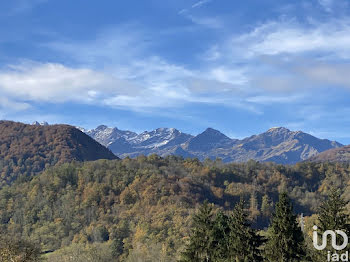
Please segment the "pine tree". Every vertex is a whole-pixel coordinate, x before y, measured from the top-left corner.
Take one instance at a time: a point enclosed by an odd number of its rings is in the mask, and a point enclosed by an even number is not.
[[[261,210],[263,216],[267,218],[268,218],[272,215],[273,209],[273,205],[270,200],[268,196],[269,195],[264,195],[262,199]]]
[[[256,191],[254,190],[253,190],[250,197],[250,206],[249,210],[250,214],[250,219],[255,222],[256,222],[258,217],[260,216],[260,212],[258,207],[258,203]]]
[[[248,216],[244,209],[244,201],[242,200],[236,205],[230,220],[230,232],[228,246],[228,261],[243,261],[241,262],[249,261],[253,261],[255,262],[262,261],[262,259],[259,248],[262,243],[262,238],[256,234],[255,230],[252,229],[250,224],[248,221]]]
[[[213,253],[214,262],[227,261],[227,257],[229,253],[229,246],[230,240],[229,242],[230,232],[231,228],[229,224],[230,222],[230,218],[221,211],[216,215],[215,221],[214,219],[213,229],[211,233],[211,234]]]
[[[334,188],[331,191],[328,197],[328,199],[323,202],[319,209],[318,216],[318,231],[320,235],[327,230],[331,230],[333,231],[337,230],[341,230],[345,232],[349,237],[350,233],[349,216],[346,212],[346,208],[347,202],[345,202],[341,196],[341,191]],[[324,251],[314,251],[313,254],[316,258],[321,259],[326,257],[328,251],[334,252],[335,251],[332,246],[329,238],[328,240],[329,242]],[[342,251],[350,251],[349,247]],[[341,238],[337,238],[337,241],[341,241]]]
[[[286,192],[280,194],[278,203],[276,205],[275,212],[272,219],[272,223],[269,229],[269,234],[268,241],[265,248],[266,257],[268,261],[273,262],[290,262],[301,261],[305,256],[305,247],[303,234],[297,222],[296,217],[293,213],[293,208],[290,200]]]
[[[273,204],[271,200],[269,199],[268,195],[264,195],[262,199],[261,210],[261,215],[260,225],[264,226],[264,227],[269,225],[271,216],[272,216],[273,210]]]
[[[181,255],[181,262],[213,262],[213,241],[212,236],[213,224],[213,212],[212,207],[206,200],[200,208],[198,212],[193,219],[192,233],[190,237],[189,242],[186,247],[184,252]]]
[[[323,202],[320,208],[318,213],[319,215],[318,219],[319,223],[318,227],[321,232],[328,230],[342,230],[349,234],[349,216],[345,212],[347,203],[342,199],[340,190],[332,189],[327,200]]]

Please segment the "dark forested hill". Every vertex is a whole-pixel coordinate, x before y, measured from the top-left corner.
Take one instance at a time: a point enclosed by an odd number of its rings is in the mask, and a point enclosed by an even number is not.
[[[161,158],[155,155],[147,157],[141,156],[135,159],[126,158],[118,161],[99,160],[92,162],[75,162],[51,168],[36,176],[30,181],[16,184],[0,189],[0,232],[15,238],[23,237],[41,245],[44,251],[60,249],[71,245],[100,244],[108,245],[115,258],[120,257],[119,261],[175,261],[190,232],[191,218],[199,204],[206,199],[215,204],[215,208],[230,211],[241,197],[245,199],[250,218],[258,228],[265,227],[273,211],[272,207],[277,198],[279,192],[287,191],[292,199],[297,213],[308,215],[315,213],[326,194],[332,186],[342,189],[344,199],[349,200],[350,164],[314,163],[303,163],[292,166],[285,166],[268,163],[264,164],[253,161],[243,164],[224,164],[219,161],[209,161],[201,162],[195,159],[183,159],[172,156]],[[143,258],[145,260],[131,260],[135,257]],[[65,261],[59,258],[51,261]]]
[[[85,161],[101,159],[116,159],[116,156],[110,151],[87,135],[75,128],[67,125],[53,125],[49,126],[31,125],[8,121],[0,121],[0,184],[11,183],[18,175],[29,176],[35,173],[42,171],[45,167],[74,160],[81,161]]]

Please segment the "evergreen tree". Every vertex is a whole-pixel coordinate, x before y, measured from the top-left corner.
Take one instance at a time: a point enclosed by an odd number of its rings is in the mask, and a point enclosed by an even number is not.
[[[269,225],[271,216],[272,216],[273,210],[273,204],[271,200],[269,199],[268,195],[264,195],[262,199],[261,210],[260,226],[266,227]]]
[[[273,211],[273,205],[270,200],[268,196],[269,195],[264,195],[262,199],[261,210],[263,216],[267,218],[268,218],[272,215]]]
[[[342,199],[340,190],[332,189],[327,200],[322,203],[318,212],[319,216],[318,218],[319,222],[318,229],[322,232],[329,230],[342,230],[349,234],[349,216],[345,212],[347,203]]]
[[[252,191],[250,198],[250,206],[249,210],[250,214],[250,219],[255,222],[257,221],[257,219],[260,215],[260,213],[258,205],[257,194],[255,190]]]
[[[251,261],[257,262],[262,260],[259,248],[262,243],[262,238],[252,229],[250,224],[248,221],[248,216],[244,209],[244,202],[242,199],[235,207],[232,215],[230,219],[230,232],[228,244],[228,261],[250,262]]]
[[[305,256],[305,247],[303,234],[297,222],[296,217],[293,212],[293,208],[290,200],[286,192],[280,194],[278,203],[276,205],[275,212],[272,219],[272,223],[269,229],[269,234],[268,241],[265,248],[266,257],[268,261],[273,262],[290,262],[301,261]]]
[[[230,240],[229,240],[231,228],[229,224],[230,222],[230,218],[221,211],[216,215],[216,216],[211,234],[211,240],[213,251],[213,257],[215,262],[226,261],[227,257],[228,257],[229,251],[230,245],[229,247]]]
[[[212,231],[213,229],[213,212],[212,207],[206,200],[200,208],[198,212],[193,219],[192,234],[191,234],[189,242],[186,247],[184,252],[182,254],[180,261],[183,262],[213,262],[213,252],[214,254],[213,245]]]
[[[345,202],[341,196],[341,191],[334,188],[330,193],[327,200],[325,200],[319,208],[318,225],[317,225],[320,236],[327,230],[331,230],[333,231],[337,230],[341,230],[345,232],[349,237],[350,233],[349,216],[346,212],[346,208],[347,202]],[[319,251],[313,250],[312,255],[315,261],[323,259],[327,256],[327,251],[335,252],[330,242],[330,239],[328,239],[328,243],[326,247],[323,251]],[[342,239],[337,237],[337,241],[341,242],[337,244],[341,245],[342,243]],[[350,251],[349,247],[341,252]]]

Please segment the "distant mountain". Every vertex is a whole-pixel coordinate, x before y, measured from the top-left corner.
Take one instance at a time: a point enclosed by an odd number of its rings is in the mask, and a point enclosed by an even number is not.
[[[185,148],[189,151],[200,152],[204,152],[218,148],[223,147],[229,147],[231,146],[239,140],[233,140],[221,133],[221,132],[211,128],[207,128],[205,131],[190,140]]]
[[[39,125],[44,126],[48,126],[49,125],[48,122],[44,121],[45,122],[40,122],[40,123],[37,121],[36,121],[32,123],[32,125],[41,126]]]
[[[26,177],[41,171],[47,167],[60,163],[69,162],[73,160],[84,161],[102,159],[116,159],[117,157],[109,150],[81,131],[71,126],[65,125],[30,125],[8,121],[0,121],[0,173],[1,177],[0,184],[9,183],[13,181],[20,174],[25,174]]]
[[[191,135],[183,133],[176,129],[172,128],[159,128],[150,132],[146,131],[140,134],[129,131],[124,131],[117,128],[111,128],[104,125],[100,125],[95,129],[87,130],[79,127],[79,129],[89,135],[100,143],[106,146],[115,154],[121,157],[131,156],[132,157],[143,154],[146,155],[154,153],[164,156],[171,154],[177,150],[181,150],[179,146],[193,137]],[[185,155],[185,152],[180,155]]]
[[[343,146],[339,143],[325,139],[320,139],[306,133],[299,131],[290,131],[289,129],[281,127],[272,128],[261,134],[252,136],[241,140],[237,139],[232,139],[215,129],[209,128],[197,136],[190,135],[173,128],[159,128],[153,131],[138,134],[128,131],[122,131],[116,128],[110,128],[106,126],[99,126],[98,128],[90,130],[85,130],[85,132],[102,144],[106,145],[112,152],[121,157],[129,156],[134,157],[141,154],[148,155],[154,153],[164,156],[171,154],[178,155],[185,157],[197,157],[202,160],[206,158],[214,159],[219,157],[225,162],[245,162],[251,159],[264,162],[269,161],[284,164],[293,164],[307,159],[329,149]]]
[[[319,154],[308,159],[307,161],[316,162],[350,162],[350,147],[349,145],[343,147],[331,149],[323,152]]]
[[[278,128],[270,128],[267,132],[241,140],[242,141],[238,148],[239,161],[244,161],[247,157],[261,161],[270,161],[283,164],[293,164],[304,160],[319,153],[331,148],[336,148],[342,146],[340,143],[324,139],[320,139],[300,131],[291,131],[285,128],[282,127]]]
[[[95,129],[90,130],[86,130],[82,128],[78,128],[87,134],[92,137],[101,144],[107,147],[108,146],[117,140],[121,138],[129,139],[133,137],[137,136],[137,134],[133,132],[129,131],[124,131],[120,130],[117,128],[110,128],[104,125],[100,125]]]
[[[172,128],[159,128],[155,130],[150,132],[146,131],[136,136],[127,138],[125,137],[120,138],[112,143],[108,146],[115,154],[122,157],[129,156],[133,157],[142,154],[146,155],[154,153],[158,154],[163,156],[171,154],[179,147],[184,143],[190,140],[193,136],[183,133],[176,129]]]

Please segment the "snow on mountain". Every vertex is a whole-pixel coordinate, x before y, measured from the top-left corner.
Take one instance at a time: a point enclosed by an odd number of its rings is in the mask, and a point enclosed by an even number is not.
[[[178,130],[174,128],[158,128],[158,129],[151,131],[150,132],[146,131],[142,133],[130,140],[131,143],[140,147],[147,148],[160,148],[164,146],[169,146],[178,145],[183,143],[189,140],[192,136],[181,132]]]
[[[125,131],[101,125],[95,129],[88,130],[80,129],[102,144],[106,146],[119,157],[146,155],[155,153],[164,156],[171,154],[178,155],[185,157],[197,157],[202,160],[206,158],[214,159],[219,157],[225,162],[244,162],[253,159],[259,161],[268,161],[286,164],[292,164],[309,158],[329,149],[341,147],[342,145],[336,142],[318,138],[300,131],[292,131],[283,127],[274,127],[261,134],[252,136],[241,140],[235,139],[231,139],[217,130],[209,128],[197,136],[193,136],[182,132],[174,128],[161,128],[151,131],[145,131],[139,134],[129,131]]]
[[[41,122],[39,123],[38,121],[34,121],[32,124],[32,125],[41,126],[48,126],[49,125],[48,122],[44,121],[45,122]]]
[[[119,130],[118,128],[114,127],[115,128],[108,127],[105,125],[101,125],[94,129],[89,130],[81,129],[81,130],[90,136],[103,145],[107,147],[117,140],[117,139],[122,138],[128,140],[138,135],[135,132]]]

